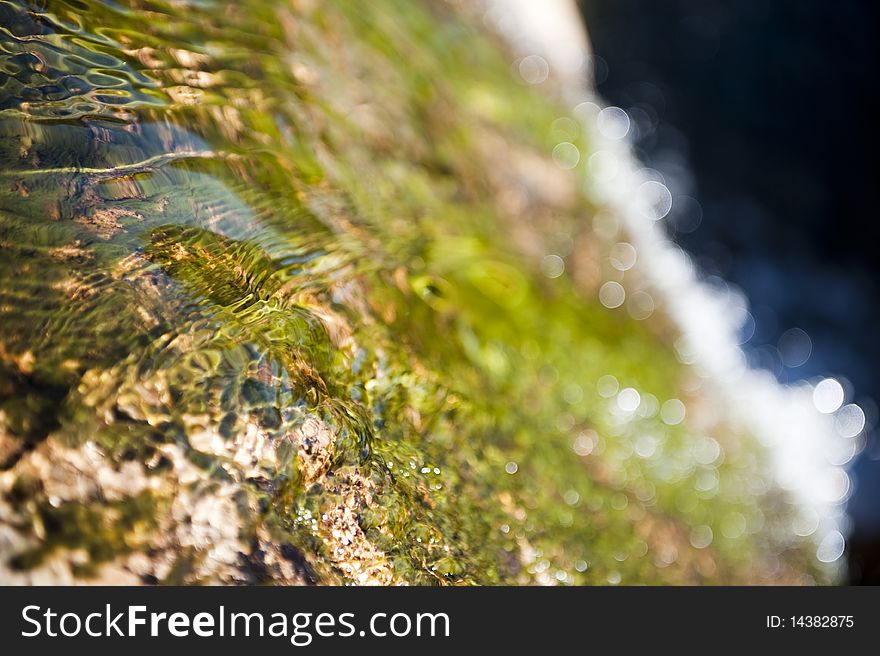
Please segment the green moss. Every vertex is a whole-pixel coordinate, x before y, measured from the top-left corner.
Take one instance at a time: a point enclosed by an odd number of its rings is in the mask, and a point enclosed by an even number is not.
[[[53,3],[40,28],[64,34],[73,23],[83,24],[66,57],[52,57],[44,77],[67,74],[99,88],[107,83],[76,67],[102,68],[127,92],[111,100],[97,93],[37,100],[3,113],[0,123],[0,313],[0,428],[17,438],[58,440],[74,448],[93,440],[110,463],[138,459],[150,476],[171,476],[173,467],[159,457],[163,445],[177,445],[206,477],[240,486],[253,509],[240,531],[246,546],[262,535],[304,557],[310,575],[324,582],[354,582],[320,518],[349,507],[365,540],[386,558],[396,579],[418,584],[743,582],[761,580],[760,563],[785,561],[772,576],[791,581],[822,575],[805,562],[802,539],[769,536],[753,527],[783,523],[789,510],[773,496],[747,492],[764,456],[752,438],[720,422],[709,429],[720,456],[702,464],[693,455],[707,429],[665,424],[654,412],[622,419],[596,385],[605,374],[659,402],[678,397],[699,404],[701,392],[683,391],[691,373],[677,361],[662,310],[645,322],[600,306],[590,279],[608,246],[591,231],[595,208],[574,173],[556,169],[549,157],[564,110],[512,77],[509,53],[473,19],[440,2],[247,2],[180,7],[162,1],[128,9],[96,2]],[[32,521],[49,528],[42,546],[17,556],[16,566],[30,568],[58,549],[85,549],[96,565],[136,547],[158,510],[151,496],[122,501],[40,506]],[[331,462],[316,480],[303,471],[293,439],[306,417],[318,418],[334,434]],[[235,456],[200,447],[199,436],[213,431],[224,445],[257,433],[277,457],[244,466]],[[541,257],[561,243],[579,246],[565,259],[570,274],[550,280],[540,272]],[[167,580],[193,582],[200,554],[185,552]],[[712,547],[698,550],[688,538],[695,527],[714,531]],[[587,154],[592,147],[573,127],[565,136]],[[730,516],[750,529],[739,533],[721,530]],[[25,47],[51,50],[38,39]],[[21,13],[21,30],[35,29]]]
[[[59,549],[84,552],[87,557],[74,565],[74,575],[86,578],[96,575],[99,566],[119,556],[143,548],[151,533],[156,527],[155,518],[158,500],[150,492],[143,492],[135,496],[118,501],[93,502],[89,504],[70,502],[55,505],[44,499],[36,508],[33,518],[34,526],[38,527],[41,541],[39,546],[15,555],[11,560],[11,565],[17,569],[27,570],[37,567]]]

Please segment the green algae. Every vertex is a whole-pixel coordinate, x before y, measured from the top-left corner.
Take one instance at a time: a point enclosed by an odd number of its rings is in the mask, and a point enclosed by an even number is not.
[[[150,493],[142,493],[128,499],[88,505],[72,502],[55,505],[44,499],[35,509],[32,520],[44,536],[38,546],[15,555],[9,562],[14,569],[28,570],[39,566],[54,550],[63,549],[83,552],[82,562],[74,562],[73,574],[86,579],[95,575],[100,565],[121,555],[140,548],[147,543],[146,538],[155,527],[156,501]],[[28,489],[28,482],[19,480],[10,497],[25,497],[32,501],[39,496],[35,489]]]
[[[64,3],[2,5],[9,16],[3,90],[11,100],[0,115],[0,421],[8,499],[30,479],[31,458],[56,444],[75,451],[96,444],[108,471],[136,461],[166,494],[215,495],[217,486],[234,488],[235,510],[211,521],[232,525],[239,554],[222,559],[209,531],[181,550],[173,565],[139,574],[147,582],[290,582],[266,556],[273,546],[290,557],[301,580],[330,583],[405,582],[417,584],[803,582],[826,576],[805,557],[808,542],[782,529],[790,511],[781,495],[758,485],[764,455],[751,438],[719,422],[707,428],[665,423],[649,405],[624,419],[596,384],[605,375],[658,404],[670,399],[701,403],[673,349],[674,331],[661,313],[641,322],[597,303],[594,278],[608,247],[590,228],[598,209],[581,192],[575,174],[555,168],[549,155],[562,109],[511,75],[512,55],[468,13],[439,2],[248,2],[236,3]],[[70,500],[16,517],[16,528],[38,545],[5,557],[18,569],[38,568],[47,555],[85,548],[90,566],[75,565],[74,577],[98,576],[100,563],[123,560],[135,531],[154,549],[180,520],[139,493],[108,504],[97,491],[82,497],[69,491]],[[572,243],[561,278],[543,276],[540,256]],[[588,153],[591,145],[575,129],[566,138]],[[206,486],[184,475],[192,467]]]

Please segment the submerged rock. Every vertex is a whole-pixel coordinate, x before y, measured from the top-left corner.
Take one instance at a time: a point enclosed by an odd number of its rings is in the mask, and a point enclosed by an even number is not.
[[[773,479],[766,447],[715,409],[720,401],[674,350],[679,331],[637,266],[620,262],[627,237],[611,212],[582,190],[581,175],[595,145],[554,101],[552,75],[541,90],[524,84],[502,39],[484,27],[478,5],[434,2],[363,3],[249,0],[233,4],[159,2],[131,8],[86,1],[4,7],[4,97],[0,129],[0,580],[11,584],[72,582],[445,584],[732,583],[829,581],[836,571],[816,561],[814,540],[792,525],[798,508]],[[604,281],[624,279],[633,295],[608,303]]]

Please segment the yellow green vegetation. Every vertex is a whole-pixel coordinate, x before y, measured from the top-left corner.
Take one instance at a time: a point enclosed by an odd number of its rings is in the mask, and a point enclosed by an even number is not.
[[[435,2],[112,2],[4,3],[4,106],[0,121],[0,577],[11,582],[85,579],[154,582],[513,584],[808,582],[825,575],[809,563],[805,540],[790,534],[786,499],[762,483],[763,455],[751,438],[719,423],[671,346],[676,334],[661,309],[644,321],[598,303],[597,290],[610,246],[592,230],[597,209],[582,192],[577,172],[557,168],[549,152],[562,139],[589,153],[591,146],[545,88],[539,92],[516,81],[505,46],[483,28],[475,7]],[[566,273],[550,278],[540,266],[546,253],[560,253]],[[663,403],[679,398],[689,410],[685,421],[658,412]],[[635,409],[621,405],[618,390],[638,390]]]

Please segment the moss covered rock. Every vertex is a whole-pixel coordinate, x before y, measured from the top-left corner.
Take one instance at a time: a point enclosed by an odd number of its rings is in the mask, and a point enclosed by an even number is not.
[[[597,292],[609,269],[608,217],[582,189],[579,173],[559,166],[550,153],[563,140],[589,155],[592,144],[548,92],[518,81],[506,48],[469,3],[275,1],[106,3],[80,0],[4,6],[4,91],[0,139],[0,580],[12,582],[543,584],[812,582],[832,575],[812,559],[812,544],[788,528],[792,510],[783,494],[765,482],[765,453],[751,436],[718,420],[695,375],[674,356],[675,329],[660,307],[605,308]]]

